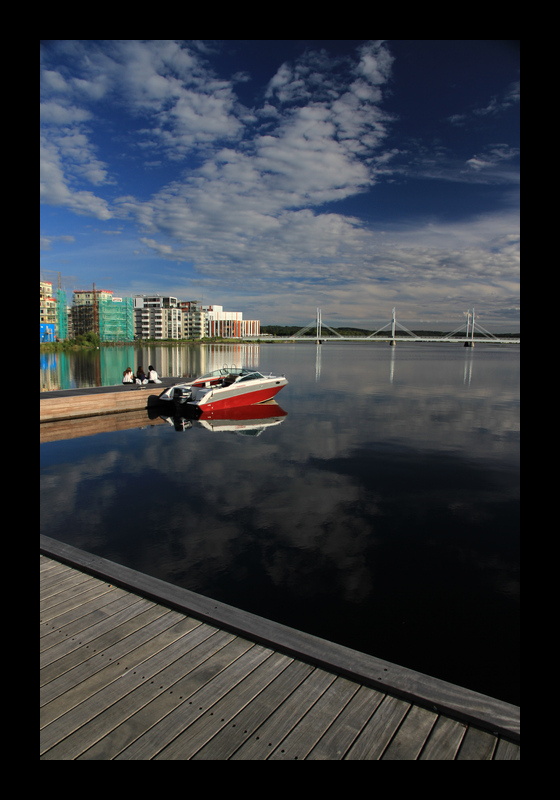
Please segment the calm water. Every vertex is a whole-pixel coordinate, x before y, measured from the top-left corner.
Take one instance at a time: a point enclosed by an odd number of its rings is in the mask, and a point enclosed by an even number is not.
[[[153,363],[162,375],[188,374],[227,363],[246,363],[267,371],[285,373],[290,383],[276,398],[286,415],[256,435],[208,430],[199,423],[180,431],[162,421],[139,428],[41,444],[42,533],[194,591],[368,653],[519,705],[519,346],[396,345],[328,344],[318,348],[314,344],[159,348],[151,352],[116,348],[86,355],[57,357],[42,368],[42,385],[117,383],[125,366]]]

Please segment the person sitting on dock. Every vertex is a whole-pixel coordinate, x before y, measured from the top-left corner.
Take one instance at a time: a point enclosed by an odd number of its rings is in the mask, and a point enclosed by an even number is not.
[[[159,379],[158,374],[154,367],[150,365],[148,368],[148,382],[151,383],[161,383],[163,382]]]
[[[136,383],[139,384],[147,384],[148,381],[145,373],[142,366],[139,366],[137,370],[136,379]]]
[[[122,383],[134,383],[135,379],[131,368],[129,367],[124,371],[123,376]]]

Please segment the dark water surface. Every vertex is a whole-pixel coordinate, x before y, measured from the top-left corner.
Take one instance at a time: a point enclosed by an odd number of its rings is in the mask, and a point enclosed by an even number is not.
[[[244,361],[265,371],[285,373],[290,383],[276,398],[287,415],[261,431],[215,432],[198,423],[180,432],[167,423],[41,444],[41,533],[156,577],[313,634],[519,705],[519,346],[480,345],[472,349],[457,345],[329,343],[318,348],[311,344],[221,347],[197,348],[167,358],[195,362],[193,369]],[[159,369],[160,374],[184,374],[183,362]]]

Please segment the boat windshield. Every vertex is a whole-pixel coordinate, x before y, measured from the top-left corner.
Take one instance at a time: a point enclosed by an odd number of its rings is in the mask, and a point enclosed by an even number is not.
[[[226,368],[220,368],[204,374],[197,380],[202,380],[220,377],[225,376],[231,372]]]
[[[264,376],[260,373],[255,371],[244,371],[238,381],[239,382],[254,380],[263,379]]]

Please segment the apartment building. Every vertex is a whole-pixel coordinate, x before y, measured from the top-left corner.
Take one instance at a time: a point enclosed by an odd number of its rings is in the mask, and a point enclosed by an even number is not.
[[[148,339],[183,339],[182,311],[176,298],[157,295],[135,295],[133,299],[134,305],[134,332],[135,338]]]
[[[55,339],[63,339],[68,337],[68,324],[66,292],[60,289],[53,291],[52,283],[47,281],[40,281],[40,341],[54,341]]]
[[[222,305],[211,305],[209,306],[202,306],[206,316],[205,332],[207,337],[241,338],[260,335],[260,320],[243,320],[243,316],[242,312],[225,312]]]
[[[53,292],[52,282],[40,281],[40,309],[41,341],[51,341],[55,338],[72,338],[90,332],[96,332],[102,342],[121,341],[131,341],[135,339],[157,339],[161,340],[200,339],[205,337],[242,338],[260,335],[260,320],[244,320],[242,312],[225,311],[221,305],[203,306],[199,300],[179,301],[176,297],[157,295],[136,295],[132,297],[115,297],[113,291],[95,288],[86,290],[73,290],[72,306],[67,306],[66,292],[60,289]]]

